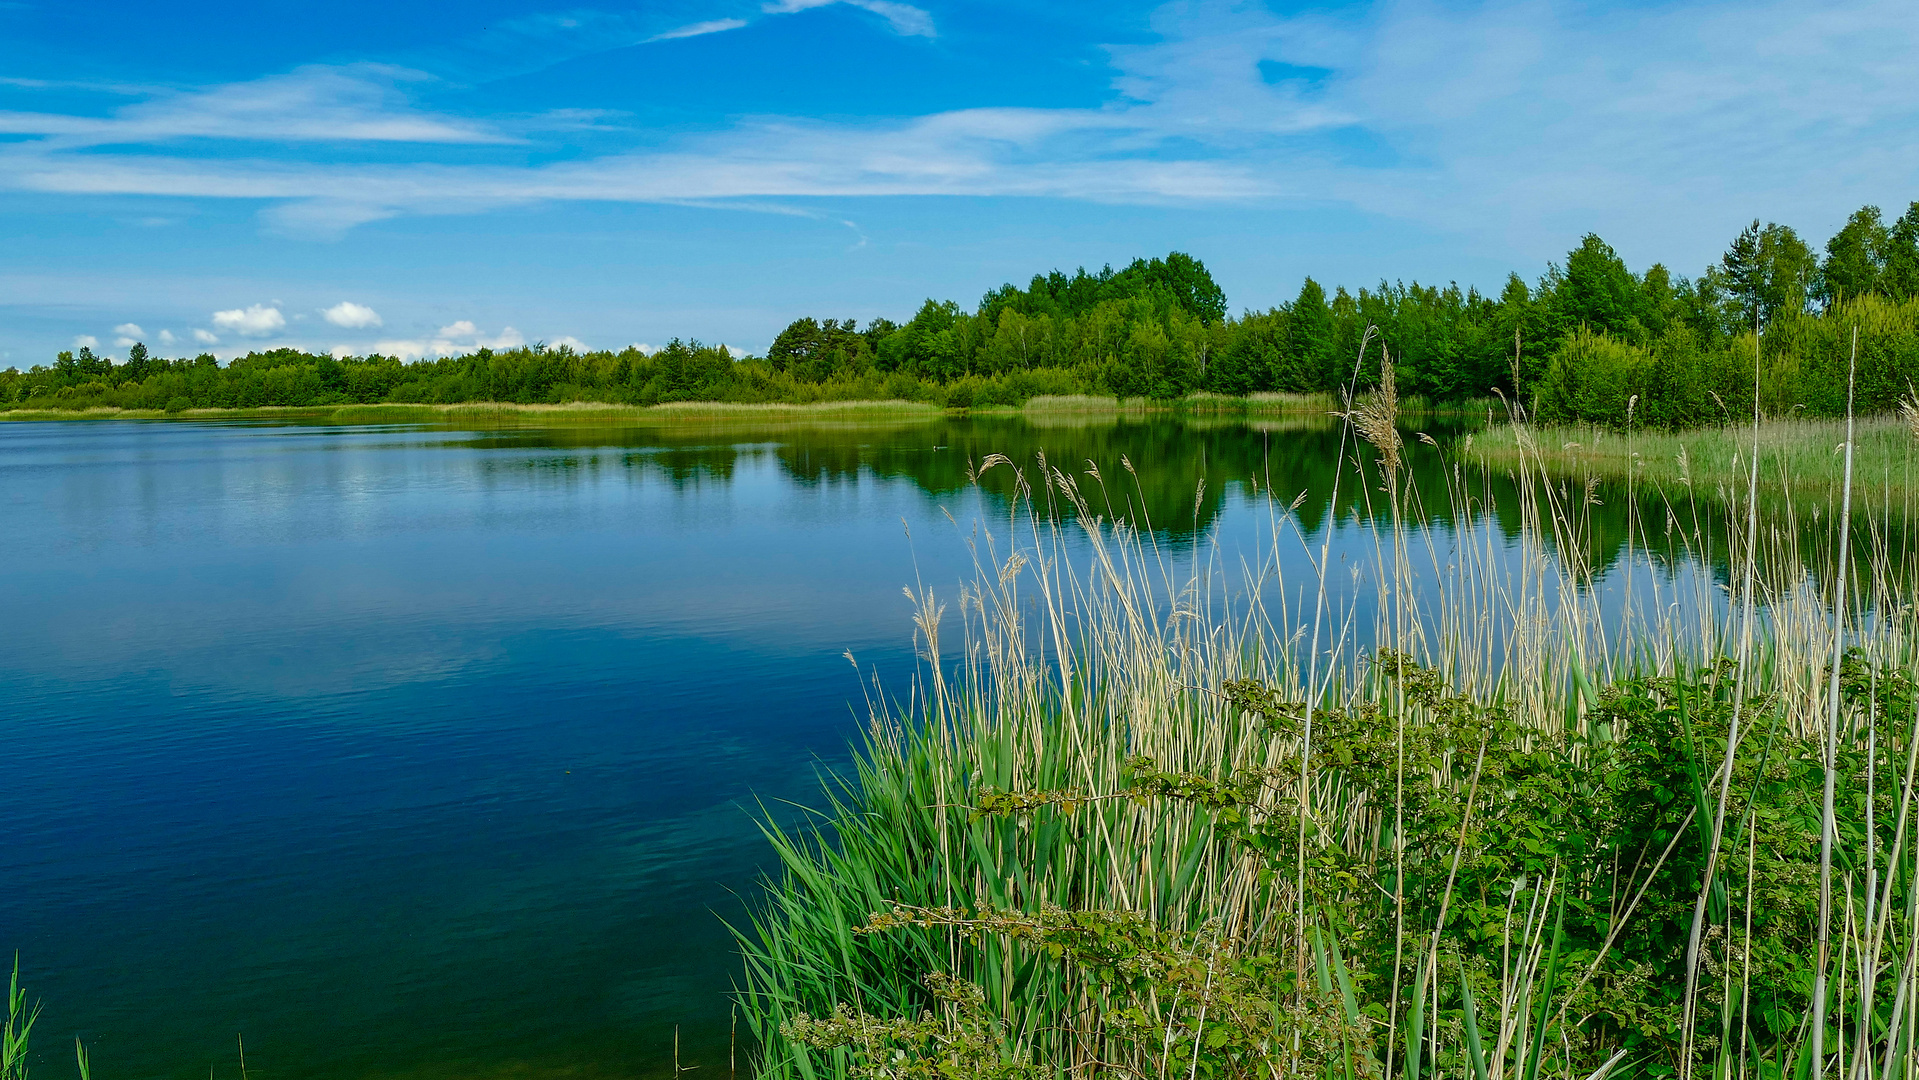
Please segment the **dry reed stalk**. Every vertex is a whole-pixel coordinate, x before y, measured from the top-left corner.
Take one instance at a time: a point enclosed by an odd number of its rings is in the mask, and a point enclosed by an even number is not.
[[[1840,666],[1843,659],[1851,505],[1853,389],[1856,376],[1858,332],[1855,325],[1852,337],[1852,353],[1848,385],[1848,432],[1841,522],[1837,542],[1837,567],[1832,610],[1832,650],[1827,698],[1826,762],[1821,819],[1819,925],[1813,998],[1812,1037],[1812,1064],[1814,1080],[1824,1076],[1824,1045],[1827,986],[1831,947],[1832,848],[1835,830],[1835,796],[1840,713]]]
[[[1761,411],[1760,406],[1761,336],[1755,319],[1754,340],[1752,442],[1750,454],[1746,510],[1745,560],[1741,576],[1742,611],[1732,715],[1723,758],[1716,776],[1719,785],[1707,858],[1695,904],[1688,938],[1680,1073],[1683,1080],[1690,1080],[1693,1058],[1693,1041],[1696,1031],[1696,992],[1701,938],[1724,836],[1725,816],[1739,741],[1752,639],[1754,581],[1756,577],[1757,498],[1760,448]]]
[[[1395,366],[1389,351],[1382,347],[1378,388],[1350,412],[1351,422],[1361,437],[1378,451],[1378,461],[1385,478],[1392,537],[1393,565],[1390,591],[1385,573],[1378,575],[1381,604],[1393,613],[1391,639],[1400,668],[1396,675],[1403,681],[1407,574],[1404,559],[1403,524],[1398,482],[1404,446],[1398,427],[1399,414]],[[1405,712],[1403,700],[1394,699],[1396,757],[1393,840],[1395,869],[1393,894],[1395,929],[1395,955],[1393,968],[1392,1011],[1388,1024],[1387,1059],[1392,1059],[1398,1030],[1397,1013],[1404,962],[1404,836],[1405,777],[1404,760]]]

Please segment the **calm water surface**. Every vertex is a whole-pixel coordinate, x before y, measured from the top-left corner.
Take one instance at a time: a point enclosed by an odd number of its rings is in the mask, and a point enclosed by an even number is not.
[[[725,1073],[734,957],[724,919],[738,919],[766,855],[753,816],[795,814],[780,800],[813,801],[818,770],[842,765],[861,724],[862,681],[843,653],[890,681],[915,670],[905,585],[919,579],[948,592],[971,573],[961,536],[984,514],[1004,513],[1004,474],[984,491],[966,484],[967,462],[992,452],[1100,468],[1110,483],[1130,460],[1141,479],[1102,511],[1151,515],[1165,544],[1260,534],[1254,476],[1282,496],[1326,486],[1335,454],[1328,432],[1166,422],[1037,428],[1020,421],[944,420],[891,427],[530,428],[492,431],[154,422],[0,425],[0,882],[0,949],[19,949],[23,978],[41,1000],[38,1076],[72,1075],[69,1039],[83,1036],[101,1078],[236,1076],[241,1034],[250,1078],[648,1076],[669,1068],[676,1026],[685,1063]],[[1301,506],[1309,532],[1328,520],[1317,498]],[[1371,551],[1356,528],[1334,550]]]

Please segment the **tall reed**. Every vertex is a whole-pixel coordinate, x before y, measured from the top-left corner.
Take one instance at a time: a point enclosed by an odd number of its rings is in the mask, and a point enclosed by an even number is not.
[[[1334,600],[1333,528],[1312,535],[1267,487],[1259,552],[1249,558],[1209,541],[1169,551],[1146,520],[1100,520],[1090,505],[1123,505],[1123,477],[989,457],[979,471],[1015,470],[1015,499],[972,538],[977,577],[954,601],[960,644],[946,651],[940,600],[915,592],[924,675],[901,701],[874,685],[866,746],[809,829],[768,832],[781,868],[742,943],[748,969],[740,998],[772,1076],[950,1076],[958,1061],[1007,1076],[1454,1075],[1480,1080],[1537,1080],[1538,1076],[1809,1075],[1831,1068],[1905,1076],[1918,1064],[1910,1034],[1919,1015],[1915,812],[1912,589],[1881,543],[1867,548],[1862,600],[1850,599],[1851,475],[1825,552],[1804,552],[1797,524],[1760,529],[1761,422],[1722,519],[1745,524],[1716,538],[1697,498],[1669,501],[1662,522],[1635,517],[1627,590],[1585,555],[1599,478],[1573,483],[1550,467],[1522,413],[1513,409],[1518,531],[1502,535],[1481,473],[1454,461],[1438,526],[1399,471],[1406,445],[1394,418],[1388,357],[1379,393],[1344,410],[1358,439],[1341,443],[1342,470],[1384,500],[1363,587]],[[1738,589],[1681,568],[1722,548]],[[1287,580],[1293,551],[1311,567],[1311,581]],[[1805,903],[1811,885],[1822,899],[1817,933]],[[1346,459],[1362,438],[1380,457]]]

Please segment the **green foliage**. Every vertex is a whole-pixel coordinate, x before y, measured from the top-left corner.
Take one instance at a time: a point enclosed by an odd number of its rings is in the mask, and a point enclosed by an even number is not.
[[[1891,228],[1886,253],[1880,292],[1890,298],[1903,300],[1919,297],[1919,201],[1914,201]]]
[[[1213,772],[1171,770],[1140,754],[1128,759],[1118,791],[1092,797],[1070,788],[978,789],[970,804],[970,828],[1051,839],[1068,853],[1099,827],[1105,798],[1172,820],[1189,813],[1207,824],[1208,842],[1256,860],[1260,889],[1285,890],[1302,869],[1313,927],[1305,956],[1287,928],[1228,927],[1224,910],[1186,930],[1138,911],[984,899],[953,905],[932,892],[896,890],[852,921],[840,947],[934,970],[956,941],[979,959],[975,979],[998,969],[1026,973],[941,1018],[895,1021],[879,997],[855,1006],[835,993],[794,1005],[834,1017],[782,1029],[807,1047],[849,1049],[856,1076],[927,1077],[963,1043],[996,1069],[1067,1068],[1038,1037],[1011,1041],[1007,1003],[1039,989],[1044,972],[1068,974],[1081,989],[1064,1000],[1093,1002],[1095,1058],[1139,1062],[1142,1072],[1262,1079],[1304,1071],[1351,1078],[1419,1075],[1425,1064],[1476,1076],[1604,1073],[1624,1054],[1672,1062],[1682,1042],[1684,968],[1691,913],[1706,877],[1713,778],[1738,709],[1745,727],[1733,744],[1725,851],[1754,851],[1752,865],[1711,879],[1698,1046],[1712,1050],[1731,1008],[1723,988],[1740,983],[1755,1055],[1765,1058],[1803,1034],[1816,943],[1822,746],[1789,730],[1779,703],[1762,694],[1737,702],[1732,663],[1674,676],[1624,678],[1590,695],[1586,715],[1563,731],[1544,730],[1453,690],[1441,673],[1386,649],[1373,656],[1371,691],[1341,707],[1314,710],[1311,758],[1299,757],[1309,710],[1277,688],[1246,679],[1219,688],[1228,713],[1295,752]],[[1915,691],[1910,677],[1851,652],[1839,672],[1851,724],[1878,726],[1876,740],[1848,739],[1836,756],[1839,851],[1889,850],[1903,824],[1890,781],[1904,765]],[[1474,1002],[1513,993],[1512,957],[1532,949],[1520,1031],[1498,1041],[1509,1062],[1491,1073]],[[922,809],[887,798],[840,820],[842,843],[872,834],[922,835]],[[789,889],[805,877],[816,901],[832,872],[809,861],[789,864]],[[1405,1009],[1404,1061],[1388,1061],[1380,1041]],[[1911,903],[1909,876],[1881,886],[1893,911]],[[1009,880],[1037,880],[1045,866],[1000,863]],[[1751,937],[1731,931],[1733,912],[1751,920]],[[1310,810],[1297,796],[1300,783],[1319,794]],[[1893,1003],[1878,1002],[1875,1024],[1888,1023]]]
[[[840,1004],[830,1017],[819,1019],[803,1016],[788,1020],[781,1028],[782,1036],[796,1044],[826,1051],[850,1049],[853,1059],[846,1075],[859,1080],[1038,1080],[1048,1074],[1006,1053],[1010,1039],[1002,1021],[988,1010],[980,988],[935,971],[926,976],[926,985],[945,1016],[927,1008],[916,1018],[880,1019]]]
[[[1769,324],[1778,316],[1804,313],[1813,299],[1821,292],[1816,257],[1790,227],[1754,220],[1735,240],[1709,275],[1726,293],[1729,303],[1728,314],[1735,325],[1747,328]]]
[[[1854,327],[1858,333],[1856,404],[1859,413],[1891,412],[1919,380],[1919,298],[1894,301],[1874,294],[1837,304],[1823,317],[1782,318],[1767,331],[1761,397],[1767,412],[1781,415],[1801,405],[1812,415],[1845,416]],[[1740,376],[1750,383],[1750,366]]]
[[[1919,370],[1919,202],[1890,227],[1868,206],[1829,242],[1823,265],[1789,227],[1755,222],[1695,281],[1655,264],[1639,275],[1599,236],[1589,234],[1533,286],[1512,274],[1496,298],[1468,288],[1382,281],[1376,287],[1328,292],[1308,277],[1291,303],[1230,317],[1224,292],[1199,260],[1180,252],[1099,271],[1035,275],[1025,288],[1003,284],[971,309],[929,298],[907,322],[801,318],[786,326],[761,359],[678,339],[659,351],[580,352],[536,346],[412,362],[375,355],[339,358],[280,348],[219,364],[209,355],[169,361],[135,345],[121,364],[84,349],[60,353],[51,366],[0,372],[0,409],[315,407],[355,403],[576,402],[646,405],[690,401],[749,403],[900,399],[961,408],[1018,405],[1039,395],[1089,395],[1169,401],[1195,394],[1345,393],[1368,329],[1391,356],[1400,393],[1440,403],[1485,398],[1495,391],[1534,406],[1548,419],[1622,425],[1636,395],[1635,421],[1666,427],[1715,423],[1749,405],[1755,317],[1766,330],[1763,402],[1769,410],[1843,414],[1845,345],[1855,321],[1873,365],[1861,408],[1891,409]],[[1370,389],[1377,368],[1362,364],[1358,389]]]
[[[825,382],[837,376],[857,375],[872,369],[875,361],[874,339],[882,328],[876,325],[863,334],[857,330],[855,320],[849,319],[840,322],[830,319],[818,322],[810,318],[803,318],[788,326],[769,347],[766,360],[776,371],[790,372],[797,378],[812,382]]]
[[[1827,242],[1825,259],[1821,265],[1822,298],[1830,304],[1878,292],[1883,288],[1882,279],[1891,242],[1891,233],[1883,223],[1879,207],[1869,205],[1852,214],[1846,225]]]
[[[1538,389],[1534,412],[1544,422],[1562,422],[1575,419],[1624,428],[1629,410],[1648,382],[1653,363],[1649,350],[1582,327],[1554,353]]]
[[[1629,271],[1614,249],[1595,234],[1586,234],[1579,246],[1569,253],[1563,273],[1550,274],[1553,309],[1558,326],[1556,336],[1563,338],[1583,328],[1633,340],[1644,336],[1645,323],[1641,316],[1646,304],[1640,281]]]
[[[1537,419],[1549,423],[1588,422],[1622,430],[1629,425],[1664,428],[1698,427],[1731,422],[1750,415],[1752,398],[1751,337],[1727,346],[1712,348],[1690,324],[1676,321],[1645,346],[1580,328],[1554,353],[1536,390],[1535,408]]]
[[[1083,973],[1090,983],[1113,993],[1096,1018],[1100,1043],[1157,1059],[1176,1074],[1267,1079],[1284,1075],[1289,1058],[1302,1051],[1314,1057],[1336,1057],[1349,1048],[1371,1056],[1371,1039],[1360,1017],[1340,1011],[1328,996],[1317,996],[1303,1008],[1296,993],[1298,971],[1269,950],[1249,949],[1212,922],[1188,933],[1172,932],[1133,912],[1071,911],[1048,905],[1036,913],[1004,908],[919,907],[897,904],[875,915],[861,933],[870,934],[909,928],[950,931],[979,944],[990,938],[1021,943],[1039,955]],[[835,1034],[871,1068],[877,1057],[856,1042],[861,1026],[883,1023],[841,1006],[834,1015],[843,1026]],[[964,1041],[986,1025],[964,1013],[946,1025],[949,1040]],[[893,1069],[867,1075],[905,1078],[931,1074],[912,1071],[910,1049]],[[1055,1075],[1022,1060],[1020,1072],[977,1075]],[[1342,982],[1348,977],[1341,958],[1338,970]]]

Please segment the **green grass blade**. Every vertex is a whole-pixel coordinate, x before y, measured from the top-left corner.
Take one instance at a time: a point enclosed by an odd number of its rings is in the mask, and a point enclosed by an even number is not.
[[[1557,977],[1563,941],[1565,899],[1562,894],[1559,901],[1552,942],[1547,958],[1547,972],[1538,1001],[1537,1021],[1522,1080],[1537,1080],[1541,1058],[1551,1015],[1550,1007]]]
[[[1472,1080],[1490,1080],[1483,1048],[1474,997],[1466,971],[1461,967],[1461,997],[1463,1005],[1465,1037],[1472,1074]]]

